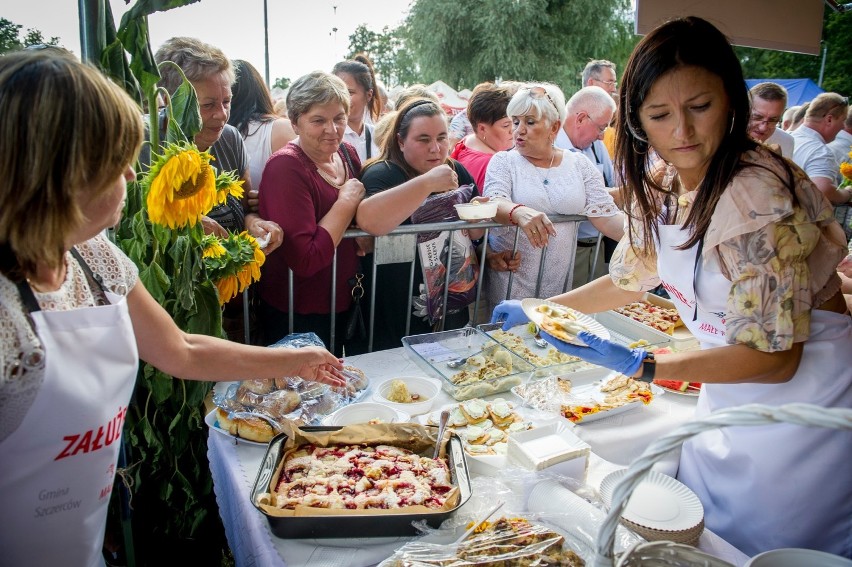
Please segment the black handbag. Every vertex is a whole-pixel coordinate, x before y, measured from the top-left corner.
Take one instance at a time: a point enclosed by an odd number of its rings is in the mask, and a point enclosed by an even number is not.
[[[347,320],[344,333],[344,338],[346,341],[357,340],[363,340],[367,338],[366,326],[362,309],[362,298],[364,294],[364,289],[362,283],[364,275],[356,272],[355,281],[351,292],[353,301],[347,314]]]

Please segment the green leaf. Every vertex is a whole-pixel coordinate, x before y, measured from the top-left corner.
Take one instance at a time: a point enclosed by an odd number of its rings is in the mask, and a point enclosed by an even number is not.
[[[155,263],[140,269],[139,277],[145,287],[158,302],[163,304],[170,286],[170,281],[167,275],[158,264]]]
[[[188,318],[187,323],[187,332],[196,333],[220,337],[224,337],[225,335],[222,329],[222,311],[218,299],[218,293],[214,285],[208,280],[193,288],[195,300],[197,309],[194,315]]]
[[[191,140],[201,130],[202,124],[197,97],[194,87],[184,76],[184,80],[171,97],[172,118],[170,119],[166,135],[166,141],[175,143],[185,140]]]
[[[150,383],[151,387],[151,393],[153,397],[153,402],[159,404],[171,398],[175,391],[175,379],[159,370],[156,370]]]

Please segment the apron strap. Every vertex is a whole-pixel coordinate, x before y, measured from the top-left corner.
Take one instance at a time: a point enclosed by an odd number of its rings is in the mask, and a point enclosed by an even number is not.
[[[698,305],[698,299],[696,283],[698,276],[698,272],[700,261],[702,257],[703,249],[704,235],[702,235],[697,242],[692,284],[693,288],[693,296],[695,299],[695,307],[692,322],[697,321]]]
[[[94,297],[96,305],[101,306],[111,304],[106,296],[103,280],[100,276],[94,273],[78,251],[76,247],[72,247],[70,251],[73,256],[83,270]]]

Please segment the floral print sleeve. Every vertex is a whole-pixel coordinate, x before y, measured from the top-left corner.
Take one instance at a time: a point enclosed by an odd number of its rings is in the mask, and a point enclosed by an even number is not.
[[[833,212],[828,202],[802,171],[792,164],[796,203],[782,181],[789,176],[781,164],[773,161],[762,149],[746,153],[745,160],[759,165],[745,168],[735,179],[720,199],[705,238],[704,257],[716,250],[724,274],[731,280],[726,321],[726,335],[728,344],[740,344],[766,352],[789,350],[794,343],[806,340],[810,332],[810,311],[837,292],[840,283],[834,268],[845,253],[845,237],[841,229],[833,220]]]

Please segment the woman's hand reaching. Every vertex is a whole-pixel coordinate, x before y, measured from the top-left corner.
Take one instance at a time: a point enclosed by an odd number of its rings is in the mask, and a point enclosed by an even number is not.
[[[335,387],[346,386],[346,379],[342,374],[343,364],[341,360],[335,357],[326,349],[319,347],[304,347],[297,349],[285,349],[289,355],[297,359],[291,362],[294,366],[298,364],[298,369],[294,374],[304,379],[324,383]]]
[[[506,331],[515,326],[525,324],[529,321],[529,319],[521,306],[521,300],[504,300],[499,303],[492,313],[491,324],[503,322],[502,330]]]

